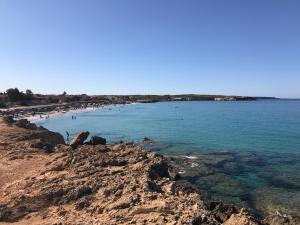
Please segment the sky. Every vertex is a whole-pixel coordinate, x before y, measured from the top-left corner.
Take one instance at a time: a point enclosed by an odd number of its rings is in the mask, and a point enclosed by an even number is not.
[[[61,93],[65,91],[71,94],[180,94],[186,93],[261,96],[271,96],[293,98],[300,98],[300,0],[294,0],[134,0],[0,0],[0,93],[11,87],[16,87],[23,91],[30,89],[36,93]]]

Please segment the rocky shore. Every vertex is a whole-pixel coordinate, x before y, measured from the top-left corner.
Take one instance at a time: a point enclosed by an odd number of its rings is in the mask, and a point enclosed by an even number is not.
[[[106,144],[105,139],[98,137],[93,137],[88,141],[89,132],[80,132],[69,145],[65,144],[62,135],[37,126],[25,120],[14,121],[12,117],[4,117],[0,124],[0,224],[142,224],[198,224],[255,225],[262,224],[266,225],[297,224],[292,218],[280,215],[271,215],[265,218],[259,218],[242,209],[216,202],[204,200],[191,184],[181,180],[176,168],[167,163],[163,156],[145,149],[132,143],[124,142],[113,144]]]

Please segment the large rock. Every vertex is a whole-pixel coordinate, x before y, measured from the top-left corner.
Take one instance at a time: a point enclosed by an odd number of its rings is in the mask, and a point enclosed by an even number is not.
[[[1,119],[6,123],[9,124],[15,123],[14,122],[13,116],[5,116]]]
[[[89,142],[89,144],[94,145],[100,145],[98,144],[102,145],[106,145],[106,139],[98,136],[92,136]]]
[[[20,120],[16,120],[15,123],[16,126],[22,128],[32,130],[37,130],[40,128],[34,123],[29,123],[31,122],[26,119],[18,119]],[[42,128],[41,130],[43,130]]]
[[[16,121],[15,124],[17,127],[23,128],[27,128],[28,124],[30,124],[30,122],[26,119],[20,119]]]
[[[40,139],[43,140],[49,144],[53,147],[54,147],[59,144],[65,144],[65,142],[63,136],[59,133],[50,131],[46,129],[47,130],[38,130],[38,131],[33,133],[32,135],[35,136],[36,139]]]
[[[34,123],[28,123],[26,126],[27,129],[32,130],[37,130],[40,128]]]
[[[85,132],[81,132],[76,135],[73,139],[70,144],[71,147],[74,148],[78,147],[78,146],[83,144],[86,139],[88,138],[89,134],[89,132],[87,131]]]

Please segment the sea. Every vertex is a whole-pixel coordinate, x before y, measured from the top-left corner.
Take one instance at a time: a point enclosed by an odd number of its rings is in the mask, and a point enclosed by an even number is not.
[[[131,141],[164,155],[168,158],[171,164],[180,168],[181,177],[192,183],[203,195],[218,201],[235,204],[240,207],[250,208],[263,215],[274,213],[286,214],[300,217],[300,100],[259,100],[255,101],[183,101],[150,103],[110,106],[80,111],[68,112],[64,114],[51,116],[47,119],[38,120],[37,123],[53,131],[59,132],[67,139],[66,133],[68,132],[71,139],[78,131],[88,131],[93,135],[97,135],[106,138],[108,142]],[[149,138],[151,142],[143,143],[145,137]],[[76,115],[76,119],[71,118]]]

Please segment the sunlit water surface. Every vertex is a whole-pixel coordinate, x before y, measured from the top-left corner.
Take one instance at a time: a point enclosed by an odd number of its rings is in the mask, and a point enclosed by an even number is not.
[[[37,122],[50,130],[57,131],[66,136],[67,130],[72,138],[78,131],[87,130],[93,135],[99,135],[106,138],[110,143],[122,140],[131,140],[140,143],[145,136],[155,141],[147,147],[167,155],[173,155],[172,163],[182,166],[184,173],[183,178],[188,179],[206,194],[216,199],[234,203],[241,206],[254,208],[262,212],[273,212],[277,210],[281,212],[300,216],[300,101],[292,100],[266,100],[262,101],[228,102],[199,101],[183,102],[167,102],[148,104],[135,104],[66,114]],[[198,156],[191,159],[180,157],[185,155]],[[71,119],[71,115],[76,115],[76,120]]]

